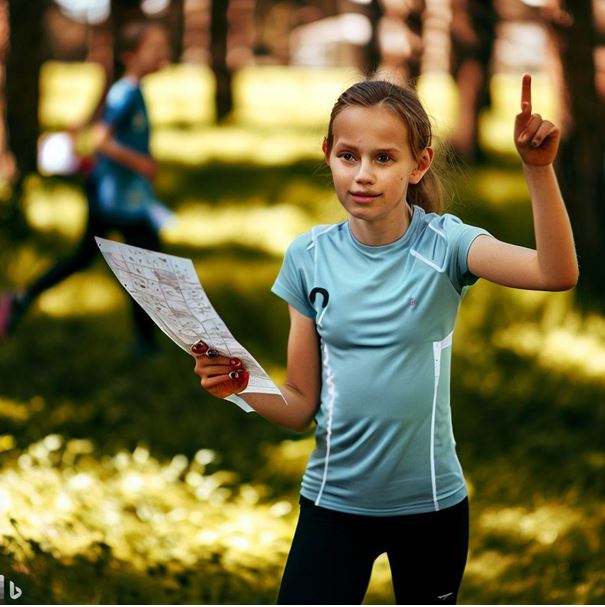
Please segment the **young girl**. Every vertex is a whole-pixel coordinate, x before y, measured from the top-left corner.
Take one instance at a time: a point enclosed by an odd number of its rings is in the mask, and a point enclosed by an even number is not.
[[[388,555],[397,603],[455,603],[465,566],[468,543],[468,503],[463,473],[456,455],[449,401],[450,363],[455,320],[464,291],[480,277],[511,287],[551,291],[571,289],[577,282],[578,270],[571,228],[552,165],[559,143],[559,128],[531,111],[531,76],[522,77],[521,111],[515,119],[514,138],[531,195],[537,250],[505,243],[449,214],[441,215],[440,185],[432,172],[431,123],[413,91],[382,81],[360,82],[341,94],[333,109],[323,150],[332,174],[337,197],[347,212],[349,221],[314,228],[292,242],[272,290],[289,304],[291,324],[288,345],[287,380],[281,390],[288,406],[278,396],[240,394],[262,417],[291,430],[304,431],[313,419],[316,423],[316,444],[302,481],[299,519],[283,577],[278,602],[283,604],[360,603],[366,591],[375,558],[385,551]],[[241,391],[248,380],[239,360],[226,358],[201,341],[193,347],[202,387],[220,398]]]
[[[151,184],[156,172],[156,164],[150,154],[149,143],[150,131],[146,108],[140,86],[141,78],[160,69],[168,60],[168,38],[163,26],[150,22],[131,22],[122,29],[118,42],[119,56],[125,72],[112,86],[107,94],[102,120],[95,128],[97,159],[95,168],[87,180],[88,220],[84,235],[72,256],[60,262],[39,278],[19,295],[6,295],[0,299],[0,338],[15,329],[19,320],[38,295],[91,263],[99,250],[93,236],[104,236],[112,229],[119,229],[130,244],[155,250],[159,249],[158,231],[171,214],[155,197]],[[134,352],[142,354],[153,350],[153,322],[133,300],[133,309],[137,339]]]

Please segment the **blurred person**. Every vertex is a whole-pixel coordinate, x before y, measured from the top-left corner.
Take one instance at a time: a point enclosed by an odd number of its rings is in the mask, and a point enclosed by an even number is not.
[[[578,266],[570,223],[553,168],[560,137],[559,128],[531,110],[531,76],[522,77],[521,111],[515,118],[514,138],[531,198],[537,249],[506,243],[442,210],[444,193],[433,167],[431,122],[413,90],[380,80],[355,83],[340,96],[332,111],[323,149],[339,201],[349,216],[346,222],[315,227],[292,242],[271,291],[289,303],[290,323],[286,381],[279,395],[241,393],[250,378],[241,360],[224,357],[210,344],[199,342],[192,347],[202,387],[219,398],[238,393],[259,415],[280,426],[301,433],[316,421],[316,443],[302,480],[299,518],[277,598],[279,604],[361,604],[368,586],[374,561],[383,552],[388,554],[397,604],[455,604],[467,559],[469,515],[467,491],[452,428],[449,387],[453,329],[460,303],[468,287],[481,277],[507,287],[549,291],[571,290],[578,280]]]
[[[19,293],[9,293],[0,298],[0,338],[14,332],[22,317],[37,296],[76,272],[89,266],[99,250],[93,236],[105,236],[110,230],[119,229],[128,244],[154,250],[160,249],[159,230],[172,216],[171,212],[156,199],[151,183],[156,174],[157,166],[150,153],[150,128],[146,106],[140,86],[141,78],[158,70],[167,63],[169,49],[167,33],[162,25],[154,22],[137,21],[126,24],[118,36],[118,58],[123,68],[123,74],[110,88],[105,99],[102,120],[93,126],[93,137],[97,154],[95,165],[86,182],[88,217],[85,231],[73,255],[57,264]],[[131,299],[136,333],[134,352],[142,356],[155,350],[154,324],[138,304]]]

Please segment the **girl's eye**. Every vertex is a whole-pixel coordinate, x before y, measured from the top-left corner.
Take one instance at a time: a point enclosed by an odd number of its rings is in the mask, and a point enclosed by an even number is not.
[[[342,158],[346,161],[350,161],[354,158],[352,154],[348,152],[346,152],[341,154],[341,158]]]
[[[386,163],[387,162],[391,159],[389,155],[387,154],[380,154],[377,156],[377,160],[382,163]]]

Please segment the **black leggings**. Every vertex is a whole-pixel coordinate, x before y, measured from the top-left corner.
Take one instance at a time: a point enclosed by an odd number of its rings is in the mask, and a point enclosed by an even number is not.
[[[468,498],[453,506],[436,512],[383,517],[375,517],[344,513],[316,506],[312,501],[301,496],[299,519],[283,576],[277,604],[361,604],[368,586],[374,561],[381,554],[386,552],[390,563],[393,585],[397,604],[455,604],[466,563],[468,546]]]
[[[144,220],[132,221],[119,225],[105,221],[94,211],[95,203],[94,181],[89,180],[86,187],[89,206],[87,224],[83,235],[74,253],[67,258],[59,262],[36,280],[26,289],[21,299],[22,314],[38,295],[62,281],[74,273],[88,267],[99,252],[94,236],[105,237],[111,230],[116,229],[122,233],[127,243],[131,245],[153,250],[159,250],[160,246],[159,238],[155,230]],[[130,297],[138,342],[150,345],[154,340],[154,323],[135,300]]]

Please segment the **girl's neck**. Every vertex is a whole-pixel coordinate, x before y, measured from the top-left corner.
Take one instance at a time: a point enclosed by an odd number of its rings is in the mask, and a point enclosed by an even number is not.
[[[139,83],[141,78],[140,74],[137,73],[136,70],[130,69],[125,71],[122,77],[124,79],[126,79],[132,82],[137,84]]]
[[[389,244],[401,238],[406,232],[410,225],[412,219],[413,213],[412,207],[406,202],[401,208],[400,216],[395,218],[391,215],[380,220],[372,221],[363,220],[350,215],[349,220],[350,229],[356,240],[365,245],[372,246],[380,246]]]

